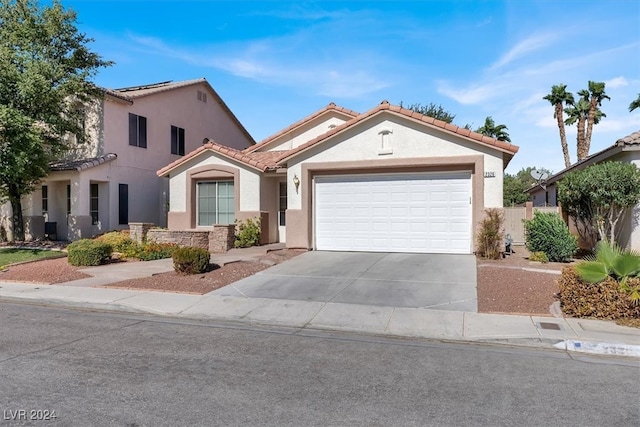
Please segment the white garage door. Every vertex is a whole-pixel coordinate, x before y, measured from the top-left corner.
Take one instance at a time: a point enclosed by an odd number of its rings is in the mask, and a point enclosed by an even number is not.
[[[360,175],[315,177],[314,218],[315,247],[319,250],[367,251],[378,252],[451,253],[471,253],[471,180],[470,173],[455,173],[406,174],[384,175]]]

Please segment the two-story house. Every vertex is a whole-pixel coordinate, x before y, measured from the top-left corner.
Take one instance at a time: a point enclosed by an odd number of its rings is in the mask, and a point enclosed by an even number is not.
[[[160,83],[112,90],[105,89],[103,98],[90,105],[82,106],[85,110],[85,138],[69,137],[70,150],[64,159],[51,165],[51,172],[42,182],[38,189],[23,200],[25,227],[29,238],[42,238],[46,233],[62,240],[90,237],[110,230],[127,228],[128,222],[149,222],[165,227],[169,208],[168,181],[157,176],[156,171],[210,141],[239,150],[255,144],[254,140],[207,81],[203,78],[189,81]]]

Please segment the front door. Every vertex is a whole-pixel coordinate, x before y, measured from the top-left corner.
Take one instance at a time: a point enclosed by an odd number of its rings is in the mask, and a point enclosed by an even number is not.
[[[278,231],[279,237],[278,241],[284,243],[286,240],[286,217],[285,215],[287,207],[287,186],[286,182],[279,182],[278,219]]]

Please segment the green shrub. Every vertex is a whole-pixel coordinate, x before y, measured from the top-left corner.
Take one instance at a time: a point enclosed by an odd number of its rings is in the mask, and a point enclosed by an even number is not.
[[[640,254],[631,250],[624,250],[614,244],[612,245],[606,241],[602,241],[597,245],[595,256],[589,256],[582,262],[577,265],[576,269],[581,279],[591,283],[598,283],[610,278],[618,283],[621,290],[629,293],[632,300],[636,304],[640,304],[640,287],[637,282],[630,281],[631,278],[640,278]]]
[[[179,273],[186,274],[196,274],[206,272],[209,266],[210,254],[206,249],[196,247],[180,247],[175,250],[172,255],[174,267],[174,270]]]
[[[559,289],[559,298],[562,311],[565,315],[573,317],[589,317],[614,320],[621,319],[640,319],[640,305],[634,303],[629,293],[621,289],[619,283],[610,276],[598,283],[591,283],[581,278],[575,267],[565,267],[558,281]],[[640,287],[640,279],[631,277],[628,281],[629,286]]]
[[[239,248],[244,248],[259,245],[261,234],[261,222],[259,217],[254,219],[248,218],[245,222],[236,220],[236,231],[234,247]]]
[[[125,257],[133,257],[137,250],[138,244],[130,238],[129,232],[124,231],[114,231],[103,234],[95,239],[111,245],[114,252],[122,253]]]
[[[112,246],[99,240],[82,239],[72,243],[67,247],[68,257],[68,262],[74,266],[95,266],[100,265],[109,260],[112,253]]]
[[[136,257],[143,261],[158,260],[160,259],[171,258],[174,252],[178,249],[178,245],[173,243],[169,243],[147,242],[140,246],[138,252],[136,253]]]
[[[544,252],[550,261],[555,262],[564,262],[570,259],[578,249],[577,241],[577,237],[571,234],[567,226],[561,217],[556,213],[547,213],[536,211],[532,220],[525,221],[525,241],[527,249],[532,253],[537,252]]]
[[[490,259],[500,259],[502,247],[504,243],[503,225],[504,219],[502,212],[498,209],[486,209],[484,217],[480,224],[480,230],[477,239],[477,253],[479,257]]]
[[[540,251],[536,252],[530,253],[529,260],[535,262],[547,263],[550,261],[549,260],[545,252]]]

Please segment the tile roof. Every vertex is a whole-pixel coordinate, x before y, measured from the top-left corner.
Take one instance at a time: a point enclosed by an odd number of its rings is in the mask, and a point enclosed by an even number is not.
[[[640,130],[639,130],[617,140],[616,143],[602,150],[592,154],[585,158],[573,164],[557,173],[550,176],[546,181],[547,184],[551,184],[561,179],[566,174],[574,170],[580,170],[588,165],[605,160],[613,155],[623,151],[625,147],[629,147],[633,146],[635,150],[639,144],[640,146]],[[539,188],[539,184],[535,184],[524,192],[529,193]]]
[[[281,152],[245,153],[236,149],[232,148],[210,141],[156,172],[158,176],[164,176],[180,165],[197,156],[206,151],[213,151],[229,159],[235,160],[259,171],[263,172],[267,170],[276,168],[275,159],[281,157]]]
[[[429,125],[464,137],[475,142],[493,147],[512,155],[518,151],[518,147],[509,143],[497,140],[463,128],[396,106],[391,105],[384,100],[379,106],[363,114],[355,116],[350,120],[330,130],[326,133],[291,150],[273,151],[255,151],[268,139],[255,146],[240,151],[211,141],[205,144],[156,172],[160,176],[165,176],[181,164],[197,156],[204,151],[210,150],[262,172],[286,167],[286,160],[298,153],[303,151],[358,123],[383,111],[387,111],[425,123]],[[292,129],[329,110],[337,110],[349,115],[357,114],[350,110],[343,109],[332,103],[323,109],[287,128]],[[276,135],[280,135],[287,132],[282,131]]]
[[[126,102],[130,104],[134,101],[130,98],[122,94],[111,89],[103,88],[101,88],[103,92],[107,95],[112,97]]]
[[[373,116],[386,111],[414,120],[419,121],[428,125],[466,138],[474,142],[493,147],[509,154],[513,155],[518,151],[519,147],[505,141],[501,141],[461,127],[415,112],[415,111],[391,104],[385,100],[378,106],[332,129],[326,133],[299,146],[291,150],[284,156],[280,158],[279,163],[333,136]]]
[[[640,145],[640,130],[629,135],[619,139],[616,141],[616,145]]]
[[[50,164],[51,171],[80,171],[92,168],[101,164],[109,162],[115,160],[118,156],[114,153],[109,153],[100,157],[72,160],[66,160],[57,162]]]
[[[254,146],[250,147],[244,150],[250,152],[255,151],[263,147],[274,140],[308,123],[314,119],[328,112],[336,112],[351,118],[359,117],[359,113],[336,105],[335,103],[331,102],[330,104],[306,117],[296,122],[284,129],[264,139]]]
[[[204,83],[209,84],[205,78],[200,78],[198,79],[187,80],[178,82],[168,81],[144,85],[113,89],[113,91],[133,99],[183,87]]]

